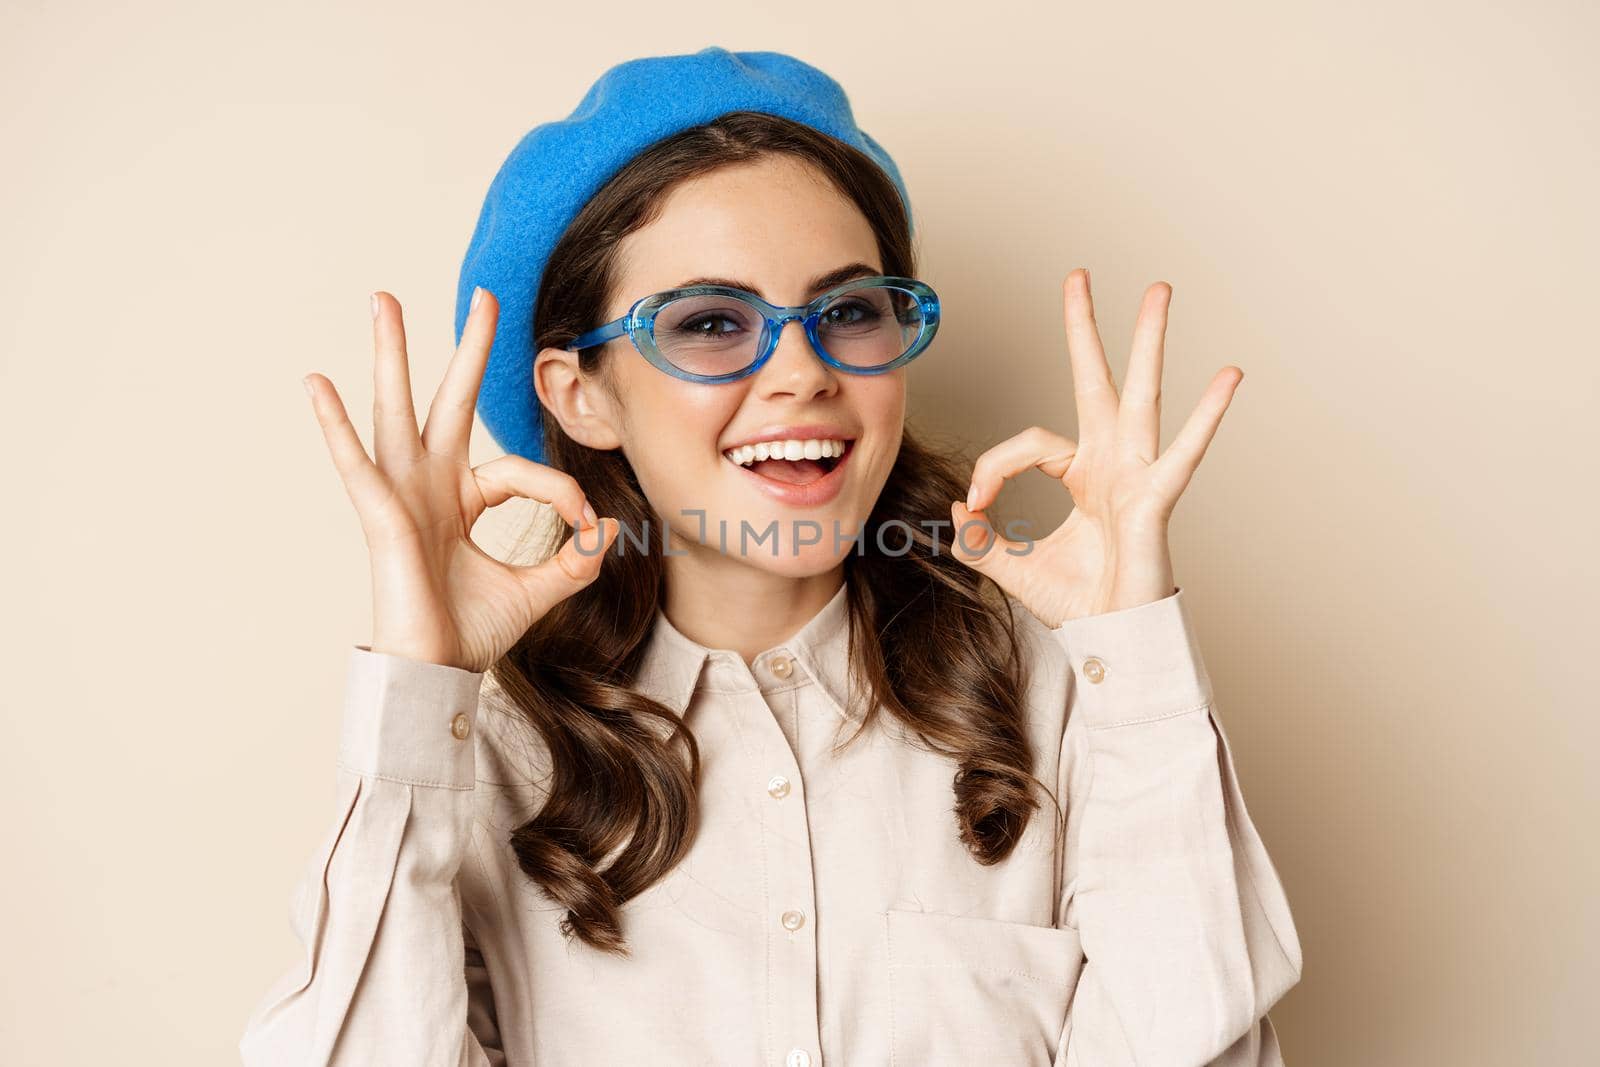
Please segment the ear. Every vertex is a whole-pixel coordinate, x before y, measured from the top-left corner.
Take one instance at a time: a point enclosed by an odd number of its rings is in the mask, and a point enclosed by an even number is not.
[[[623,441],[619,432],[620,414],[600,382],[580,370],[579,353],[549,346],[535,356],[534,383],[539,400],[546,417],[554,416],[568,436],[578,443],[597,450],[618,449]]]

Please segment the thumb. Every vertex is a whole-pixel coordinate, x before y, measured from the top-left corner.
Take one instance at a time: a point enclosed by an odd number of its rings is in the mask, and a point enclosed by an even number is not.
[[[952,554],[967,566],[989,577],[1008,592],[1014,592],[1011,583],[1015,580],[1019,543],[1008,539],[990,525],[982,512],[970,511],[962,501],[955,501],[950,508],[954,527],[951,549]]]
[[[541,618],[559,603],[593,582],[599,575],[605,558],[620,531],[620,522],[613,517],[599,519],[598,526],[577,528],[557,552],[539,564],[514,568],[527,594],[533,621]]]

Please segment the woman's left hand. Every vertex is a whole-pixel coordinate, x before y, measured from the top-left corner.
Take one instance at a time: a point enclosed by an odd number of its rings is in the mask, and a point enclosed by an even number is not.
[[[1119,396],[1097,332],[1086,269],[1077,269],[1065,281],[1065,321],[1081,441],[1035,426],[987,450],[975,462],[968,501],[952,503],[956,556],[994,581],[1051,628],[1069,619],[1135,607],[1176,593],[1167,535],[1168,519],[1209,445],[1244,373],[1234,365],[1220,369],[1166,453],[1160,453],[1160,402],[1164,338],[1172,287],[1160,281],[1144,293],[1123,390]],[[1075,506],[1066,520],[1046,537],[1030,542],[1015,542],[979,525],[1007,478],[1034,467],[1063,483]]]

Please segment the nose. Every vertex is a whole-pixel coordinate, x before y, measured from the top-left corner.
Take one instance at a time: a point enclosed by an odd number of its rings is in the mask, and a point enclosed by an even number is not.
[[[836,372],[821,360],[811,345],[801,320],[789,320],[780,328],[776,345],[768,360],[755,376],[755,386],[764,397],[792,396],[801,400],[836,392],[839,384]]]

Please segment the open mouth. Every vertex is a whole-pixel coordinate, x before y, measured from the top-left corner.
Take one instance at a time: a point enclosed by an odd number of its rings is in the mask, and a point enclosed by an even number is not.
[[[844,462],[854,443],[853,439],[812,439],[777,440],[742,446],[727,450],[723,454],[729,461],[762,478],[785,485],[802,486],[820,482]]]

